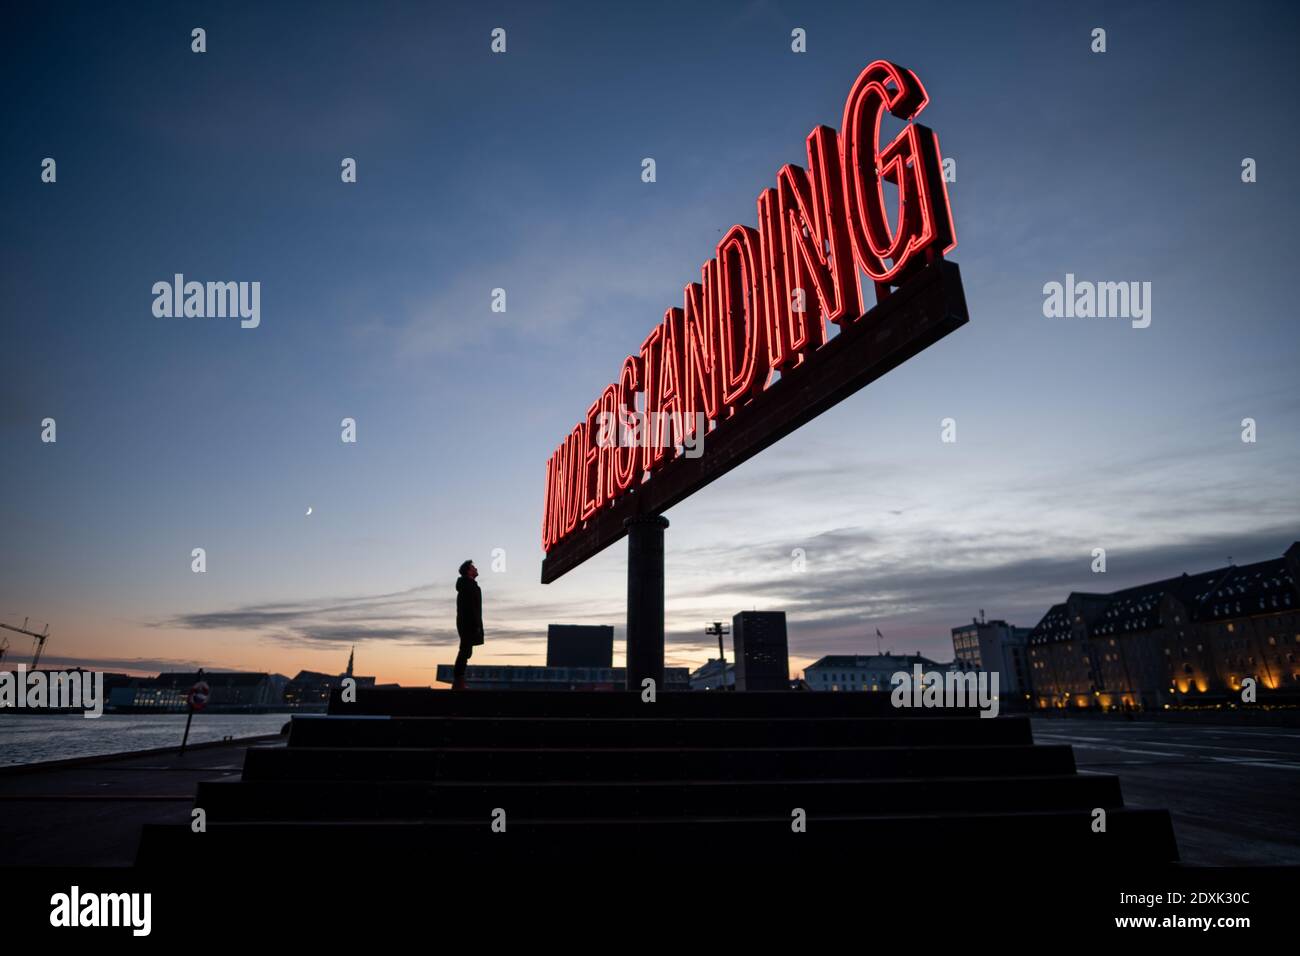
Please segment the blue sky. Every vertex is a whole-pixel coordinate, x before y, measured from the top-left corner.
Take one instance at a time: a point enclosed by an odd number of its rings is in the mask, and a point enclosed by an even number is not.
[[[538,584],[546,458],[734,223],[754,224],[754,200],[818,122],[836,126],[856,73],[882,56],[915,70],[932,96],[923,118],[958,165],[951,195],[971,323],[668,514],[668,662],[696,666],[711,653],[702,624],[746,608],[787,610],[794,667],[824,654],[874,650],[877,627],[895,649],[951,657],[948,630],[979,611],[1028,625],[1071,590],[1111,590],[1161,576],[1274,556],[1300,535],[1293,263],[1297,12],[1288,4],[810,4],[758,2],[612,7],[598,4],[17,6],[5,35],[3,340],[0,404],[5,546],[0,554],[0,619],[50,622],[49,659],[141,670],[187,665],[288,671],[341,668],[355,641],[360,671],[417,684],[454,656],[452,578],[465,556],[480,563],[489,641],[474,662],[541,662],[547,622],[623,623],[625,548],[617,545],[549,587]],[[197,280],[262,282],[261,322],[153,317],[151,285],[178,272]],[[1043,317],[1043,285],[1069,273],[1091,281],[1151,281],[1152,323]],[[357,419],[358,443],[339,442],[341,418]],[[358,183],[340,182],[341,158],[357,158]],[[1107,574],[1090,573],[1092,548],[1107,548]],[[507,29],[507,54],[489,52],[492,28]],[[939,442],[942,418],[957,419],[957,443]],[[194,26],[207,29],[208,53],[189,51]],[[1258,183],[1241,183],[1242,158],[1258,161]],[[806,29],[808,53],[790,52],[792,28]],[[207,573],[190,572],[193,547],[207,549]],[[39,181],[45,156],[58,160],[56,184]],[[1107,29],[1107,53],[1090,51],[1092,28]],[[57,420],[57,443],[40,442],[40,421]],[[1257,420],[1258,442],[1240,441],[1242,418]],[[494,287],[507,289],[507,312],[489,311]],[[656,158],[657,183],[640,181],[645,156]],[[505,549],[505,572],[489,571],[492,549]],[[806,571],[791,570],[792,549],[805,549]]]

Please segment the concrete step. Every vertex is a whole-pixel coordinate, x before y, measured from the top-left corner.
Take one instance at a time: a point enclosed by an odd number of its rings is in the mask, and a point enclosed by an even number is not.
[[[328,860],[337,875],[363,875],[366,867],[445,866],[450,874],[463,863],[534,862],[548,866],[585,859],[605,866],[621,855],[629,863],[638,857],[685,862],[720,855],[772,863],[850,861],[855,865],[887,864],[893,856],[913,862],[929,855],[937,873],[967,866],[976,879],[981,867],[1010,854],[1027,856],[1034,848],[1049,852],[1056,865],[1156,863],[1178,859],[1171,824],[1166,811],[1114,809],[1108,812],[1106,833],[1093,832],[1088,810],[978,814],[862,816],[808,814],[806,833],[793,833],[789,813],[766,818],[674,818],[623,820],[531,820],[508,816],[506,833],[493,832],[487,818],[479,822],[390,822],[356,821],[293,823],[270,822],[212,823],[205,833],[195,833],[187,826],[148,825],[143,830],[138,864],[174,868],[188,861],[200,861],[204,867],[241,867],[257,860]]]
[[[326,785],[305,781],[204,782],[199,785],[195,806],[205,809],[209,822],[272,820],[324,821],[350,819],[379,820],[452,820],[483,821],[499,806],[513,818],[594,819],[657,817],[776,817],[800,806],[813,815],[844,814],[871,815],[950,812],[1106,809],[1122,807],[1118,777],[1088,774],[1027,777],[851,780],[610,782],[606,781],[475,781],[435,783],[416,781],[333,781]]]
[[[1068,774],[1076,771],[1071,748],[1065,745],[969,745],[941,746],[718,748],[366,748],[316,747],[249,750],[242,779],[249,780],[685,780],[698,779],[787,780],[969,777]]]
[[[267,856],[302,860],[336,852],[340,860],[397,866],[428,861],[449,850],[451,866],[510,860],[551,864],[576,857],[602,863],[637,854],[658,860],[714,858],[842,863],[845,858],[915,859],[929,845],[942,866],[1031,857],[1047,848],[1056,860],[1116,863],[1176,861],[1177,853],[1167,812],[1124,810],[1118,780],[1108,775],[1077,774],[1070,746],[1035,744],[1024,717],[982,718],[974,711],[895,709],[888,694],[704,693],[663,694],[651,705],[633,693],[361,691],[355,705],[332,700],[330,717],[295,716],[288,748],[254,748],[246,754],[241,782],[202,783],[196,804],[208,811],[208,833],[196,836],[186,827],[147,827],[139,855],[144,863],[196,858],[236,866]],[[792,809],[808,813],[808,833],[790,832]],[[493,833],[489,824],[497,807],[507,813],[507,834]],[[1092,832],[1092,810],[1107,808],[1107,833]]]
[[[467,690],[458,691],[417,688],[376,689],[358,687],[356,703],[342,703],[338,689],[333,692],[329,706],[330,715],[556,717],[634,717],[651,715],[661,717],[827,717],[862,716],[950,718],[956,714],[978,715],[977,709],[895,708],[888,693],[750,692],[661,692],[654,703],[643,702],[639,693],[627,692],[510,691]]]
[[[818,746],[896,746],[950,744],[1029,744],[1033,741],[1028,718],[975,719],[965,718],[922,720],[893,717],[750,717],[746,718],[641,716],[635,717],[378,717],[295,716],[288,743],[292,747],[587,747],[754,747],[805,746],[815,742]]]

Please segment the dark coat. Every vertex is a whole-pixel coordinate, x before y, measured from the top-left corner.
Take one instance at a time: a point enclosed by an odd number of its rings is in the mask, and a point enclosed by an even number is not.
[[[473,578],[463,575],[458,578],[456,583],[457,597],[457,630],[462,642],[474,645],[484,644],[484,631],[482,619],[482,604],[481,589]]]

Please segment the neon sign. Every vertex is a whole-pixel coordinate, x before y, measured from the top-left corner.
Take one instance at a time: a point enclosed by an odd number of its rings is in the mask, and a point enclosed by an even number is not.
[[[846,98],[841,131],[819,125],[806,137],[807,168],[786,164],[757,199],[757,227],[732,225],[701,268],[700,281],[684,285],[681,307],[670,307],[548,460],[542,525],[543,581],[549,581],[621,536],[620,526],[605,519],[606,513],[658,512],[967,320],[958,277],[941,258],[956,242],[936,133],[914,121],[929,99],[914,72],[881,59],[862,70]],[[916,297],[900,293],[936,281],[947,284],[937,292],[945,325],[919,335],[901,331],[885,351],[861,340],[860,326],[894,316]],[[724,443],[727,461],[710,466],[691,461],[689,452],[706,438],[711,448]],[[849,350],[877,367],[863,375],[828,356]],[[886,112],[907,124],[887,145],[881,145],[881,125]],[[859,273],[874,283],[877,305],[867,313]],[[803,409],[790,387],[777,386],[813,380]],[[837,378],[827,386],[806,370],[835,366]],[[767,435],[753,433],[765,420],[760,405],[779,420]],[[922,272],[947,265],[952,271],[922,283]],[[606,527],[586,543],[574,543],[602,521]],[[553,566],[556,548],[568,551],[562,567]],[[913,307],[912,322],[930,312]],[[828,323],[835,323],[840,334],[828,338]],[[892,202],[886,197],[886,182],[896,194]]]

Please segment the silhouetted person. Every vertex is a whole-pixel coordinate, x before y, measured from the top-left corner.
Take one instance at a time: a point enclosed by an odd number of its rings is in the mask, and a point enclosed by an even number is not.
[[[484,631],[482,619],[482,601],[480,588],[476,582],[478,571],[471,560],[466,560],[459,568],[459,576],[456,583],[457,599],[457,629],[460,640],[459,652],[455,662],[453,690],[465,690],[465,669],[473,647],[484,643]]]

